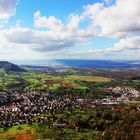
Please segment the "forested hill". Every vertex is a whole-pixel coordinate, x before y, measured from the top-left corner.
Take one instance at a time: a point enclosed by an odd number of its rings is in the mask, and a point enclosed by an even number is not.
[[[20,72],[25,70],[23,69],[17,65],[11,63],[7,61],[0,61],[0,68],[4,69],[6,71],[13,71]]]

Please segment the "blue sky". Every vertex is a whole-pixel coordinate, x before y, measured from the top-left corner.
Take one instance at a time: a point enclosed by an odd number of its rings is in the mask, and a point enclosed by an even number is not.
[[[0,50],[0,59],[3,60],[26,60],[24,61],[35,59],[35,60],[40,59],[140,59],[140,37],[139,33],[140,25],[140,11],[138,5],[140,5],[140,1],[138,0],[117,0],[71,0],[69,1],[63,0],[6,0],[0,0],[0,38],[1,43]]]
[[[69,15],[71,13],[75,12],[77,13],[82,11],[83,10],[83,6],[87,4],[91,4],[99,1],[97,0],[72,0],[68,1],[64,0],[30,0],[20,0],[20,1],[17,7],[16,8],[16,16],[15,16],[11,18],[9,24],[12,24],[10,23],[11,21],[14,25],[16,21],[17,20],[21,20],[23,21],[22,25],[24,26],[33,27],[33,16],[36,11],[39,10],[41,11],[42,15],[48,16],[53,15],[51,16],[56,16],[58,18],[62,20],[66,20],[67,15]]]

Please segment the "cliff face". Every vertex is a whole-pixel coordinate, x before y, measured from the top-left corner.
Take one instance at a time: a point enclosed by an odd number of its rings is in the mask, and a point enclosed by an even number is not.
[[[11,63],[7,61],[0,61],[0,68],[2,68],[6,71],[13,71],[20,72],[25,70],[23,69],[17,65]]]

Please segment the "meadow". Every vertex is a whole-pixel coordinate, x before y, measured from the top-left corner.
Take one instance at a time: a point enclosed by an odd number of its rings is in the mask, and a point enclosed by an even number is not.
[[[121,133],[125,134],[128,132],[127,136],[132,137],[131,139],[135,138],[137,140],[139,137],[137,127],[135,124],[139,124],[139,112],[138,107],[140,103],[139,98],[131,101],[126,104],[121,104],[109,106],[99,105],[91,107],[87,106],[71,109],[67,108],[58,110],[54,113],[50,112],[39,114],[33,117],[33,122],[8,127],[0,128],[0,137],[3,140],[22,140],[47,139],[67,139],[71,140],[75,138],[77,140],[92,140],[101,139],[106,140],[115,139],[119,139],[126,140],[125,135],[121,135]],[[40,91],[39,93],[45,93],[41,91],[50,92],[50,100],[53,96],[60,96],[58,97],[69,96],[78,97],[86,100],[88,105],[92,105],[93,101],[112,96],[113,95],[109,93],[105,93],[104,88],[109,87],[120,86],[131,87],[135,88],[140,91],[140,81],[139,77],[134,76],[127,78],[119,78],[117,74],[117,78],[109,73],[107,77],[105,72],[100,71],[100,73],[96,72],[81,70],[81,71],[68,69],[64,72],[56,72],[52,70],[51,72],[32,70],[30,69],[24,72],[6,72],[2,69],[0,69],[0,92],[4,91],[7,92],[12,91],[16,91],[20,93],[25,92],[36,91]],[[47,120],[44,122],[39,121],[42,117]],[[66,126],[58,126],[55,124],[66,124]],[[130,135],[131,131],[134,132],[133,137]],[[130,76],[129,74],[126,75]]]
[[[103,83],[110,82],[111,80],[111,78],[95,76],[87,76],[89,75],[84,76],[75,74],[73,75],[69,75],[69,72],[68,75],[61,75],[59,76],[35,71],[19,72],[10,72],[6,73],[5,71],[1,69],[0,72],[0,91],[16,90],[17,91],[38,90],[42,90],[46,91],[51,90],[55,91],[56,90],[59,88],[69,88],[80,89],[84,89],[89,88],[84,85],[80,84],[80,81],[90,82]]]

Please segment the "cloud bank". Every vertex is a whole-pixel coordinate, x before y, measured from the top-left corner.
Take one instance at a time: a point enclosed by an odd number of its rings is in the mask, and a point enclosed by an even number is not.
[[[19,26],[12,27],[7,29],[0,30],[0,41],[8,48],[25,48],[39,52],[44,53],[60,51],[66,50],[72,47],[80,46],[82,44],[86,44],[91,41],[95,37],[102,37],[119,39],[120,41],[110,48],[102,50],[94,49],[86,51],[72,52],[76,54],[95,54],[118,53],[126,50],[131,52],[133,50],[140,50],[140,10],[139,6],[140,4],[140,0],[117,0],[112,4],[106,7],[105,3],[109,3],[113,1],[105,1],[105,2],[86,5],[83,7],[83,11],[79,14],[73,13],[69,14],[66,21],[63,21],[54,16],[45,16],[41,14],[41,11],[36,11],[34,14],[34,28],[27,28]],[[0,22],[6,21],[15,14],[15,8],[17,4],[18,0],[0,0]],[[83,27],[80,25],[86,22],[87,24]]]
[[[0,0],[0,26],[2,27],[4,23],[8,22],[7,21],[10,17],[15,15],[16,10],[16,6],[18,2],[18,0]]]

